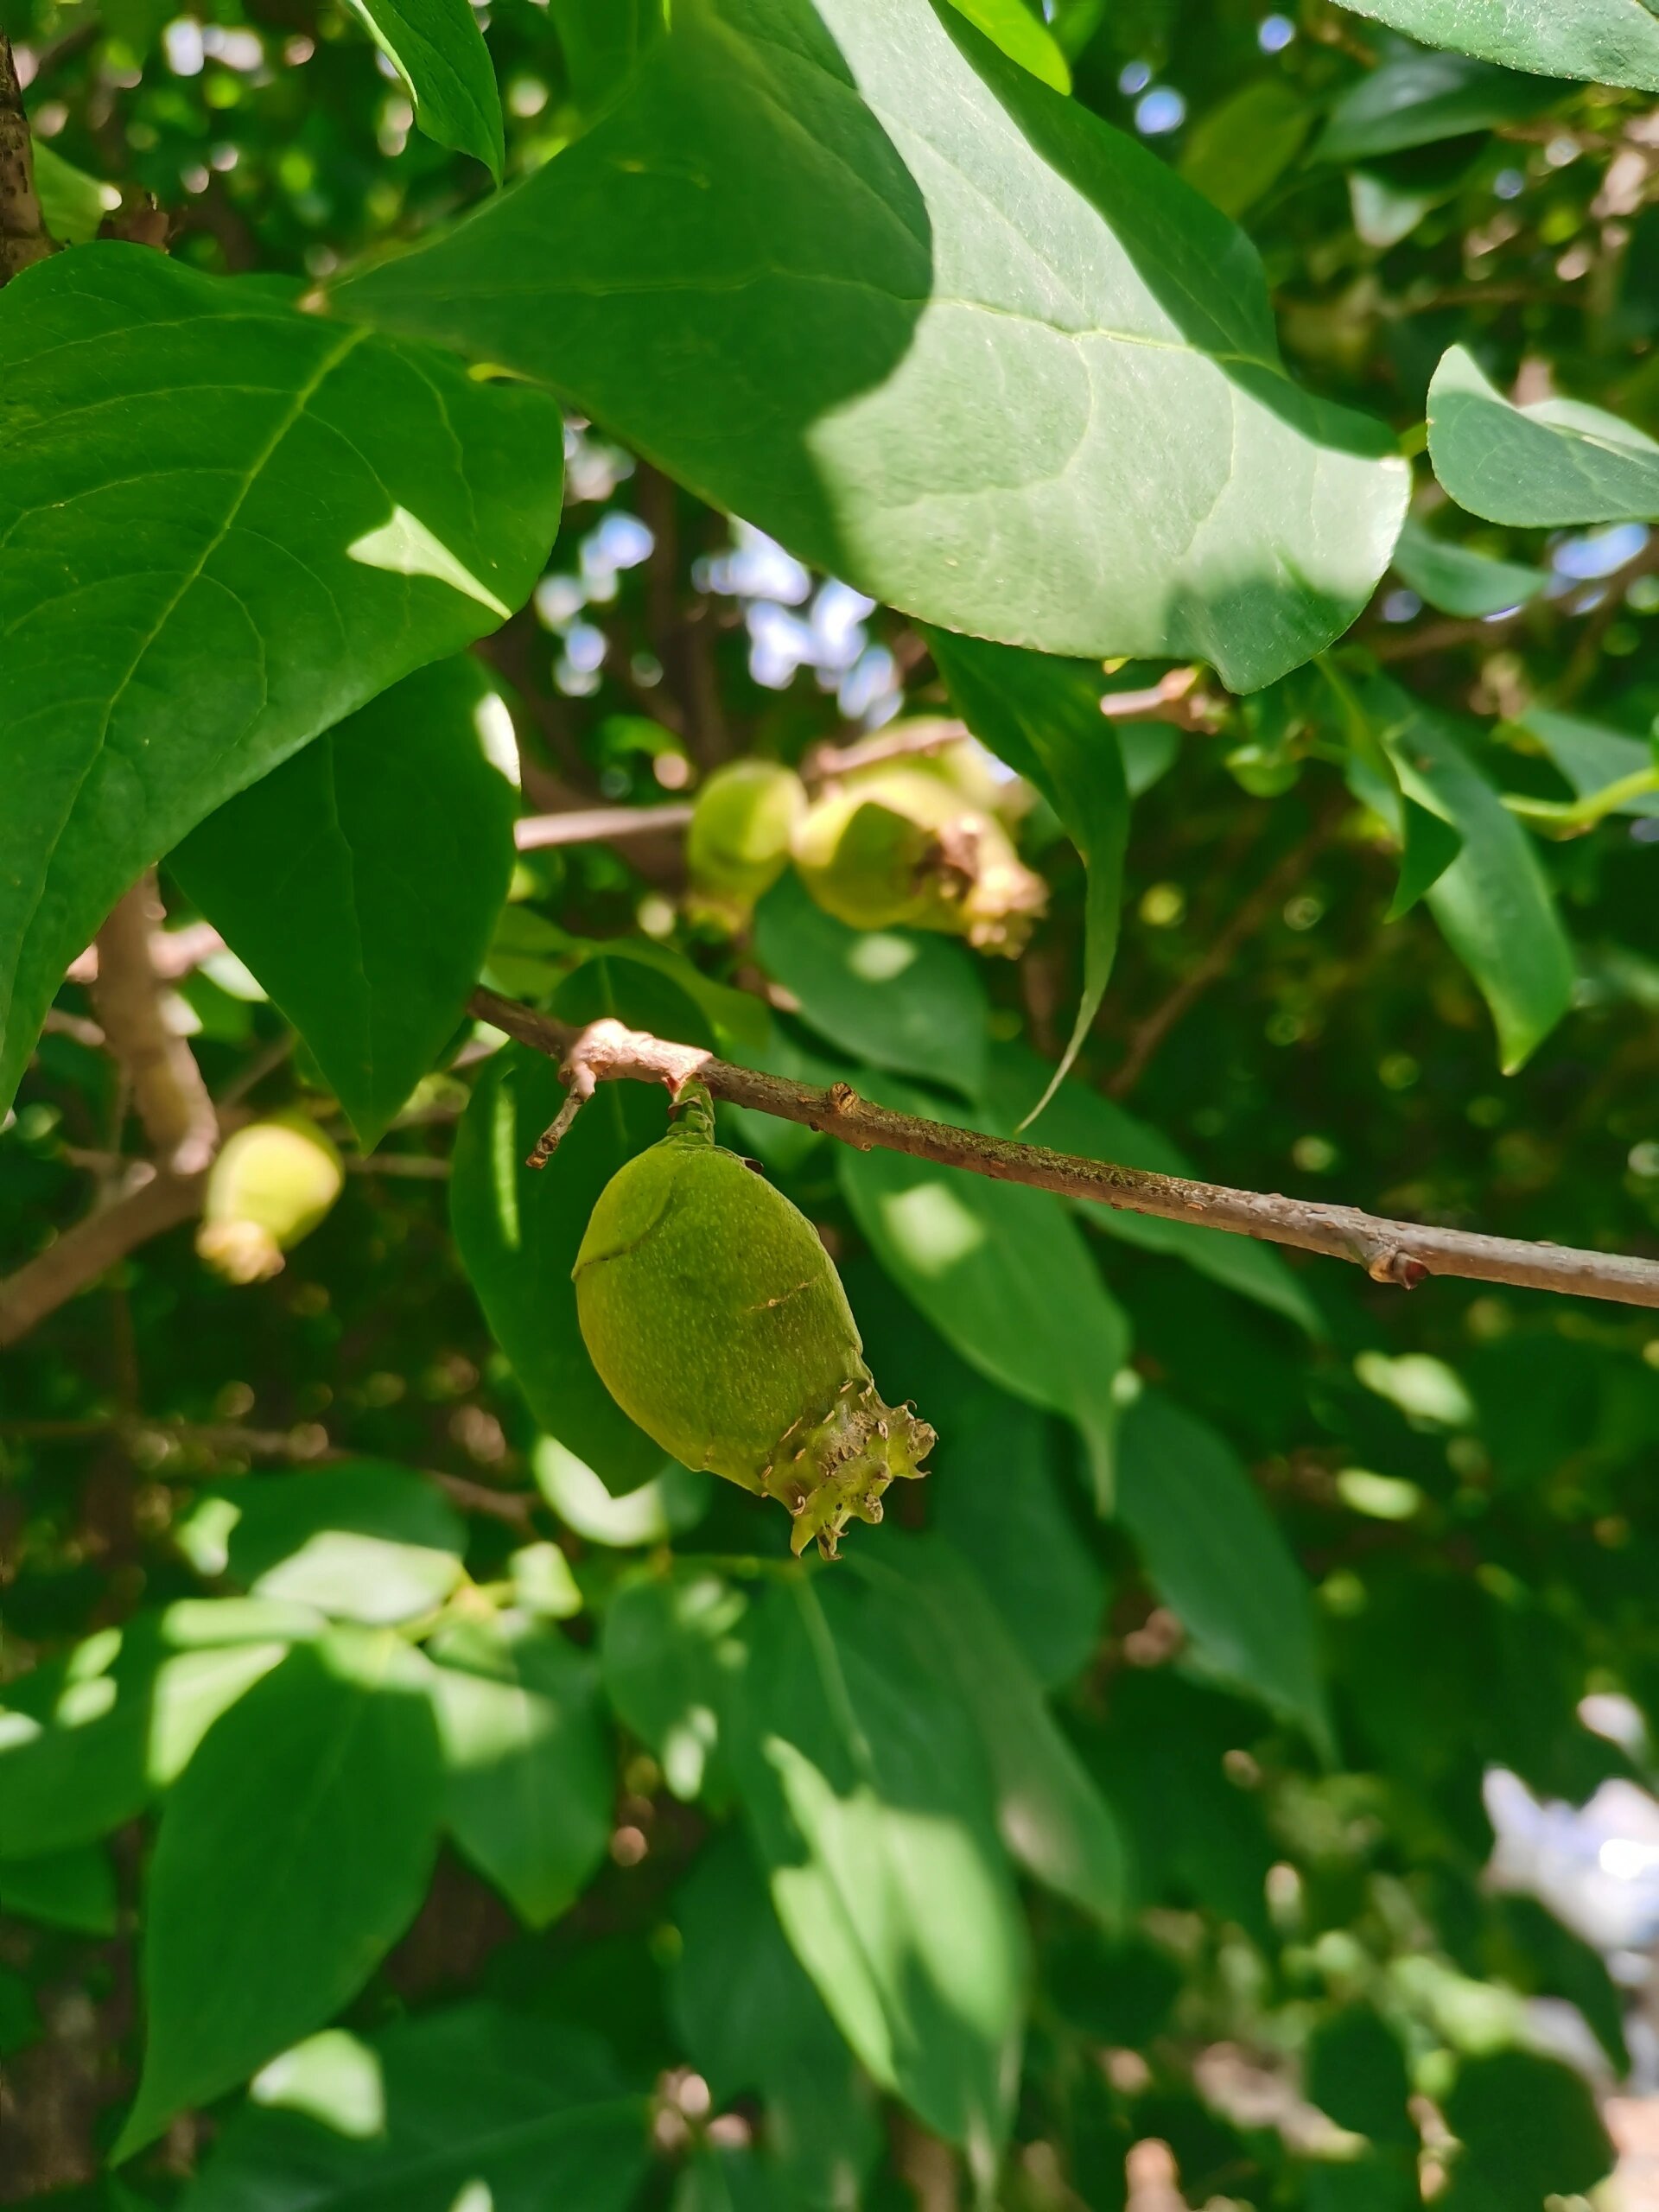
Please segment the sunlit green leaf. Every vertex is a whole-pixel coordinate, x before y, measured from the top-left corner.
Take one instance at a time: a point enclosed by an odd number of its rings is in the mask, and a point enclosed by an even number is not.
[[[936,1669],[973,1718],[992,1777],[1000,1834],[1011,1854],[1027,1872],[1108,1926],[1121,1919],[1124,1904],[1123,1849],[1113,1815],[1047,1708],[1036,1679],[972,1569],[948,1543],[919,1537],[852,1554],[854,1569],[889,1606],[897,1637],[910,1641],[918,1667]]]
[[[1645,0],[1342,0],[1343,6],[1432,45],[1458,49],[1518,70],[1659,91],[1659,22]]]
[[[0,319],[0,531],[7,538],[0,595],[0,776],[10,797],[0,828],[0,1098],[9,1099],[64,970],[138,873],[217,806],[400,677],[493,628],[530,591],[556,524],[562,472],[560,420],[544,395],[469,379],[454,363],[296,314],[280,289],[204,276],[158,252],[99,243],[47,260],[7,289]]]
[[[333,1617],[380,1625],[405,1619],[439,1605],[461,1579],[466,1525],[433,1481],[406,1470],[365,1460],[246,1481],[198,1500],[181,1538],[200,1572],[226,1574],[260,1598],[314,1607]]]
[[[785,1935],[844,2036],[878,2083],[899,2094],[931,2129],[964,2149],[988,2182],[1009,2122],[1023,2009],[1024,1935],[1008,1867],[994,1826],[989,1783],[969,1719],[956,1700],[925,1677],[894,1675],[889,1650],[854,1586],[845,1580],[821,1585],[799,1580],[772,1592],[755,1613],[748,1663],[733,1695],[731,1754],[741,1794]]]
[[[1306,395],[1283,373],[1255,253],[1224,217],[1144,149],[1008,62],[955,11],[918,0],[690,0],[639,71],[626,99],[573,148],[448,237],[335,288],[344,311],[540,376],[698,491],[882,601],[947,627],[1062,654],[1198,655],[1237,689],[1264,683],[1317,652],[1354,619],[1385,564],[1405,506],[1406,474],[1377,425]]]
[[[442,1769],[422,1660],[388,1631],[340,1630],[320,1644],[297,1647],[266,1680],[222,1717],[168,1799],[149,1873],[143,1977],[147,2022],[143,2075],[113,2155],[123,2158],[155,2138],[175,2113],[219,2095],[347,2001],[415,1914],[430,1872],[441,1810]]]
[[[1543,526],[1659,518],[1659,443],[1607,410],[1570,399],[1549,398],[1520,408],[1503,398],[1463,346],[1452,346],[1437,368],[1428,395],[1429,453],[1437,476],[1449,495],[1462,507],[1491,521],[1518,525]],[[1659,16],[1649,26],[1659,52]]]

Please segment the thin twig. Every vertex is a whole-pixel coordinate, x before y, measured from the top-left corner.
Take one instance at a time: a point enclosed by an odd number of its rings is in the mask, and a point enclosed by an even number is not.
[[[1327,810],[1299,842],[1285,854],[1213,938],[1207,950],[1163,1001],[1133,1030],[1125,1058],[1104,1085],[1109,1096],[1120,1100],[1133,1091],[1160,1045],[1208,988],[1224,976],[1239,950],[1267,921],[1334,835],[1344,809],[1335,804]]]
[[[524,817],[514,824],[515,845],[519,851],[618,840],[686,828],[694,812],[690,802],[643,807],[613,806]]]
[[[471,998],[473,1014],[550,1058],[575,1060],[595,1080],[627,1079],[663,1084],[672,1094],[696,1079],[715,1097],[821,1131],[863,1151],[873,1147],[1120,1210],[1192,1224],[1338,1258],[1363,1267],[1374,1280],[1411,1288],[1430,1275],[1456,1276],[1659,1308],[1659,1262],[1503,1238],[1373,1217],[1357,1209],[1232,1189],[1084,1158],[907,1115],[864,1101],[844,1082],[824,1090],[720,1061],[706,1052],[632,1031],[608,1020],[581,1030],[543,1015],[482,988]]]

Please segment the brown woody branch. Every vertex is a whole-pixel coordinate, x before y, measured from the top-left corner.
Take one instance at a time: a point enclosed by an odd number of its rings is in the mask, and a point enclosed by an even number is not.
[[[63,1232],[44,1251],[0,1282],[0,1349],[19,1341],[40,1321],[145,1242],[193,1217],[201,1209],[207,1182],[206,1171],[183,1175],[143,1164],[135,1169],[122,1195]]]
[[[706,1052],[629,1030],[610,1020],[578,1030],[482,988],[470,1001],[473,1014],[561,1064],[568,1079],[628,1079],[664,1084],[672,1093],[690,1080],[702,1082],[715,1098],[811,1128],[864,1151],[877,1146],[912,1157],[1120,1210],[1242,1235],[1360,1264],[1376,1281],[1411,1288],[1430,1275],[1462,1277],[1659,1308],[1659,1262],[1379,1218],[1357,1209],[1243,1191],[1067,1154],[905,1114],[863,1100],[845,1083],[824,1089],[721,1062]]]
[[[92,987],[93,1006],[108,1046],[130,1084],[132,1099],[153,1152],[176,1175],[189,1177],[207,1166],[219,1144],[219,1120],[192,1051],[168,1026],[164,993],[152,959],[152,945],[162,913],[153,868],[121,898],[98,935],[98,972]]]
[[[27,268],[57,251],[57,245],[46,227],[35,181],[32,140],[22,102],[22,91],[10,38],[0,29],[0,287]]]

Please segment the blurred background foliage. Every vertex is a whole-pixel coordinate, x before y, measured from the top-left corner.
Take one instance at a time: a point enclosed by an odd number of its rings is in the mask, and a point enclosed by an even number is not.
[[[1659,1830],[1648,1724],[1659,1693],[1659,1335],[1640,1311],[1441,1281],[1407,1297],[1347,1270],[1027,1207],[1038,1274],[1100,1299],[1092,1412],[1041,1383],[1079,1315],[1069,1296],[975,1304],[891,1227],[907,1166],[741,1116],[728,1131],[819,1224],[842,1270],[878,1382],[940,1429],[934,1477],[830,1573],[791,1580],[782,1517],[680,1470],[616,1499],[557,1436],[567,1347],[499,1313],[521,1294],[467,1251],[455,1128],[491,1039],[467,1027],[369,1156],[248,969],[220,950],[177,979],[178,1011],[211,1088],[315,1115],[346,1155],[340,1198],[273,1281],[232,1287],[175,1230],[137,1250],[6,1357],[0,1400],[5,1707],[0,1716],[0,2200],[106,2207],[1305,2207],[1314,2212],[1643,2202],[1636,2167],[1659,2092]],[[1240,702],[1207,686],[1122,731],[1135,800],[1119,953],[1103,1009],[1039,1140],[1507,1236],[1642,1252],[1659,1238],[1655,807],[1535,845],[1575,949],[1572,1009],[1518,1074],[1502,1076],[1481,996],[1421,909],[1390,923],[1395,854],[1343,783],[1331,692],[1308,672]],[[1445,346],[1469,344],[1503,389],[1566,390],[1659,429],[1659,121],[1645,95],[1515,77],[1421,51],[1319,0],[1058,0],[1050,26],[1081,102],[1155,148],[1249,232],[1298,376],[1409,433]],[[734,757],[785,760],[950,703],[918,631],[708,509],[592,429],[569,425],[567,520],[534,604],[478,651],[513,717],[530,810],[674,805]],[[406,89],[343,7],[4,0],[51,203],[162,205],[175,258],[207,272],[319,280],[480,200],[486,170],[416,133]],[[951,1112],[1017,1120],[1064,1046],[1081,988],[1083,868],[1040,805],[1020,831],[1051,905],[1016,961],[920,939],[882,976],[786,877],[736,942],[687,912],[681,830],[524,851],[483,979],[518,996],[623,1011],[766,1065]],[[1515,569],[1491,602],[1408,544],[1355,635],[1422,698],[1478,717],[1488,772],[1523,800],[1571,797],[1538,707],[1643,741],[1659,708],[1659,553],[1643,526],[1509,531],[1454,514],[1424,481],[1423,529]],[[130,1104],[70,986],[0,1143],[0,1217],[16,1265],[113,1173]],[[629,13],[494,0],[477,11],[502,92],[510,179],[552,159],[610,99]],[[142,2066],[148,1988],[156,2129],[118,2173],[107,2166]],[[789,1830],[779,1742],[839,1794]],[[612,939],[659,950],[656,968],[592,952]],[[1116,1459],[1116,1517],[1095,1511],[1103,1456]]]

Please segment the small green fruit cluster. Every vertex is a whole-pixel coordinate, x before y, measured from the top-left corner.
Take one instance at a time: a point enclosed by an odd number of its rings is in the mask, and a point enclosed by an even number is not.
[[[337,1200],[344,1183],[340,1159],[335,1147],[308,1116],[296,1109],[249,1125],[228,1137],[209,1171],[203,1220],[196,1238],[196,1249],[208,1265],[232,1283],[246,1284],[274,1276],[284,1265],[283,1255],[319,1225]]]
[[[791,1546],[798,1555],[813,1537],[830,1559],[849,1518],[878,1523],[890,1480],[918,1476],[935,1433],[908,1406],[893,1410],[881,1400],[861,1356],[861,1342],[840,1280],[816,1230],[787,1198],[736,1154],[715,1145],[708,1092],[691,1085],[671,1134],[617,1172],[596,1202],[574,1268],[580,1326],[594,1368],[623,1410],[674,1459],[783,1502],[795,1521]]]
[[[744,925],[754,904],[778,879],[789,860],[793,837],[808,809],[807,794],[798,775],[780,764],[750,758],[727,765],[712,774],[697,796],[688,836],[687,860],[691,891],[689,906],[693,917],[733,931]]]
[[[1019,779],[999,780],[987,755],[971,741],[958,741],[931,752],[874,764],[838,776],[810,805],[798,777],[776,763],[747,760],[724,767],[709,779],[696,803],[687,846],[693,914],[728,929],[739,928],[791,857],[810,894],[824,910],[855,929],[907,926],[959,935],[979,950],[1014,956],[1021,951],[1046,904],[1046,885],[1020,860],[1010,830],[1031,796]]]

